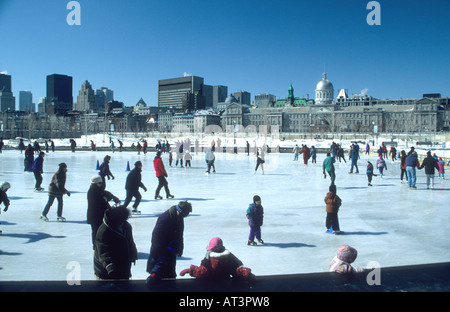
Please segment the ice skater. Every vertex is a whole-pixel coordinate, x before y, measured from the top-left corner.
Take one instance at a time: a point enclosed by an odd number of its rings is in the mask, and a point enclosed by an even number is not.
[[[353,248],[348,245],[341,245],[338,250],[336,256],[332,260],[329,270],[331,272],[335,272],[343,274],[361,273],[365,270],[361,267],[357,267],[350,265],[357,259],[357,250]]]
[[[253,198],[253,203],[250,204],[246,212],[246,216],[248,220],[248,224],[250,228],[250,231],[247,245],[253,246],[258,244],[254,240],[256,236],[256,238],[260,244],[265,244],[261,237],[261,227],[263,223],[264,212],[263,207],[261,204],[261,197],[256,194]]]
[[[438,162],[438,168],[439,166],[438,174],[438,178],[446,179],[445,178],[445,163],[442,159],[442,157],[439,157]]]
[[[412,189],[416,189],[416,168],[419,168],[420,166],[417,155],[417,154],[412,147],[410,153],[406,158],[405,163],[405,167],[408,178],[407,180],[408,182],[408,186]]]
[[[3,210],[4,212],[8,211],[9,205],[10,205],[10,201],[7,195],[7,192],[11,187],[10,183],[5,181],[0,183],[0,204],[2,203],[4,204],[4,208]],[[0,235],[2,233],[1,229],[0,231]],[[1,209],[0,212],[1,214]]]
[[[356,168],[356,172],[354,173],[359,173],[359,171],[357,163],[359,156],[359,149],[358,145],[353,144],[352,143],[350,152],[351,164],[351,168],[349,174],[353,173],[353,170],[354,166]]]
[[[125,186],[126,192],[126,198],[124,203],[124,207],[127,207],[131,201],[134,196],[135,200],[133,207],[132,213],[141,213],[137,209],[143,196],[139,193],[139,188],[143,188],[146,193],[147,189],[142,182],[142,176],[141,174],[143,165],[141,161],[137,161],[134,166],[136,167],[132,170],[131,170],[127,177]]]
[[[262,174],[264,174],[264,168],[265,158],[265,154],[263,148],[259,149],[258,148],[256,154],[257,160],[256,165],[254,173],[255,175],[257,172],[258,167],[261,166]]]
[[[103,222],[104,215],[106,210],[111,208],[109,201],[113,200],[116,204],[120,204],[120,199],[104,189],[103,186],[103,180],[100,175],[96,175],[90,178],[91,185],[87,193],[87,200],[88,204],[87,213],[87,223],[91,225],[92,235],[92,239],[93,249],[94,249],[95,238],[98,229]]]
[[[168,177],[164,164],[161,158],[161,151],[157,151],[156,155],[153,161],[156,176],[158,180],[158,184],[157,188],[155,192],[155,200],[163,198],[160,195],[160,190],[164,187],[166,194],[166,198],[174,198],[174,197],[170,192],[166,178]]]
[[[326,206],[326,210],[327,214],[326,219],[326,226],[327,230],[326,233],[335,234],[341,234],[338,217],[338,212],[340,207],[342,203],[341,199],[336,193],[336,185],[332,183],[329,187],[329,191],[326,195],[324,199]]]
[[[41,215],[41,219],[45,221],[50,221],[47,217],[49,210],[53,203],[56,197],[58,202],[57,213],[57,221],[63,222],[67,220],[62,216],[63,208],[63,195],[67,194],[66,195],[70,197],[71,193],[65,189],[66,178],[67,166],[65,163],[60,163],[59,168],[52,178],[51,182],[49,186],[48,191],[49,198],[47,203],[43,210]]]
[[[423,161],[419,169],[425,168],[425,169],[427,188],[428,190],[430,187],[430,180],[431,182],[431,189],[434,189],[434,181],[435,169],[439,170],[439,168],[437,160],[432,156],[430,151],[427,151],[427,156]]]
[[[43,180],[42,176],[43,170],[43,165],[45,153],[40,151],[39,155],[34,161],[31,167],[32,172],[33,171],[35,178],[36,181],[35,186],[35,191],[40,191],[44,190],[41,186]]]
[[[382,156],[379,156],[378,160],[377,158],[377,167],[379,171],[381,179],[383,176],[383,172],[385,168],[387,171],[387,166],[385,161]]]
[[[323,164],[323,173],[325,180],[326,178],[326,171],[329,175],[331,180],[331,184],[334,184],[336,179],[334,163],[335,163],[335,158],[331,156],[331,153],[329,152],[325,155],[328,156],[324,159]]]
[[[128,280],[131,276],[131,266],[138,258],[136,245],[133,238],[132,227],[127,221],[131,212],[123,206],[118,207],[109,209],[105,212],[105,216],[101,225],[98,230],[96,235],[94,257],[94,272],[97,277],[102,280],[119,279]]]
[[[400,171],[401,169],[400,178],[400,182],[403,183],[403,176],[405,176],[406,180],[407,182],[408,180],[408,176],[406,172],[406,164],[405,166],[406,158],[407,156],[405,151],[403,149],[400,153]]]
[[[215,156],[213,151],[211,150],[213,149],[207,149],[206,153],[205,154],[205,160],[207,165],[207,169],[206,173],[209,174],[210,174],[211,168],[213,169],[213,173],[215,173]]]
[[[366,168],[366,173],[368,180],[368,186],[372,186],[371,181],[372,183],[372,177],[378,175],[374,174],[374,169],[373,164],[369,161],[368,160],[367,170]]]
[[[192,205],[186,201],[181,201],[176,205],[171,207],[160,215],[157,220],[152,233],[150,253],[147,263],[147,272],[150,274],[145,282],[149,285],[159,282],[163,278],[176,278],[176,258],[182,256],[184,249],[184,218],[188,216],[192,211]]]
[[[183,276],[186,274],[201,280],[228,280],[232,277],[239,280],[248,280],[254,276],[251,272],[251,268],[243,267],[243,262],[236,257],[236,256],[226,249],[221,238],[217,237],[213,237],[210,241],[206,249],[207,251],[205,257],[201,262],[200,266],[192,265],[187,269],[181,271],[179,275]]]
[[[102,180],[102,186],[104,190],[106,187],[106,179],[104,178],[108,178],[108,180],[112,179],[113,181],[115,178],[113,174],[112,174],[110,170],[109,163],[111,159],[111,156],[107,155],[106,155],[102,163],[99,168],[99,175],[101,176]]]

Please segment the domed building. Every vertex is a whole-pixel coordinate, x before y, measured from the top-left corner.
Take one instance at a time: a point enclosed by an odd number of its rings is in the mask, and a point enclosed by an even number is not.
[[[317,83],[315,93],[315,104],[318,105],[331,105],[333,104],[334,94],[334,89],[333,85],[327,78],[327,77],[326,73],[323,73],[323,77],[322,80]]]

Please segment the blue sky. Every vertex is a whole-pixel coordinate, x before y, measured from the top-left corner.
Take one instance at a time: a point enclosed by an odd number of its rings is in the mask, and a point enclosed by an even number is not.
[[[13,91],[18,103],[18,91],[32,90],[34,103],[46,93],[46,75],[55,73],[73,76],[74,102],[83,81],[88,80],[96,89],[104,86],[114,90],[116,100],[123,101],[127,107],[135,105],[141,97],[151,106],[157,106],[157,83],[159,79],[179,77],[186,73],[204,78],[207,85],[227,85],[229,93],[243,90],[251,93],[252,99],[259,93],[271,93],[280,98],[287,97],[287,90],[291,82],[298,97],[309,95],[313,99],[315,87],[325,69],[334,87],[336,96],[339,89],[346,88],[351,95],[368,88],[368,94],[378,98],[420,98],[423,93],[437,92],[450,97],[450,18],[450,0],[421,1],[379,0],[381,11],[381,25],[369,26],[366,21],[368,0],[299,1],[236,0],[129,0],[79,0],[81,7],[81,26],[69,26],[66,21],[68,0],[0,0],[0,72],[6,72],[12,76]]]

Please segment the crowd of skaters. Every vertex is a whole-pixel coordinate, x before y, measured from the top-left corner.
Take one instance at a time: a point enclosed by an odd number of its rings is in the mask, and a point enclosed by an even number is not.
[[[106,190],[106,179],[115,179],[108,166],[111,158],[108,154],[99,169],[99,175],[91,177],[91,185],[88,192],[87,222],[91,225],[91,234],[94,253],[94,273],[100,279],[127,279],[131,277],[131,264],[137,260],[137,252],[132,235],[132,227],[127,221],[131,212],[138,213],[137,208],[142,197],[139,192],[139,188],[147,191],[141,180],[142,163],[137,161],[133,170],[128,174],[126,183],[127,197],[123,205],[117,197]],[[159,217],[152,234],[152,244],[147,266],[148,278],[147,283],[152,284],[163,278],[176,278],[175,267],[176,257],[182,256],[183,244],[184,219],[192,210],[192,205],[185,200],[171,207]],[[189,269],[183,270],[180,275],[188,274],[197,278],[225,277],[252,278],[251,269],[243,267],[242,262],[226,250],[221,239],[216,237],[210,240],[207,250],[207,254],[199,266],[192,265]],[[325,179],[327,172],[331,179],[329,190],[324,199],[327,213],[326,222],[327,233],[341,234],[337,213],[342,202],[336,191],[334,163],[337,159],[346,163],[341,146],[335,143],[323,163],[323,172]],[[434,187],[434,169],[439,170],[439,177],[444,178],[444,163],[429,151],[420,166],[416,153],[412,147],[407,155],[404,150],[399,153],[402,180],[405,171],[410,188],[415,188],[415,169],[425,168],[428,186]],[[66,163],[60,163],[58,169],[52,178],[49,188],[49,198],[40,218],[48,222],[47,214],[55,199],[58,201],[57,220],[62,222],[63,195],[71,195],[65,188],[67,167]],[[159,194],[161,188],[165,189],[167,198],[174,198],[168,189],[167,174],[161,157],[161,153],[173,153],[167,140],[158,142],[155,147],[157,152],[153,162],[158,184],[155,194],[155,199],[163,199]],[[261,197],[255,195],[247,211],[250,229],[248,245],[256,245],[255,236],[262,245],[261,230],[263,215]],[[359,268],[354,268],[350,265],[356,258],[357,250],[345,244],[338,249],[338,255],[333,259],[330,270],[342,273],[361,272]],[[38,149],[38,156],[30,163],[25,152],[25,170],[34,171],[36,180],[36,191],[41,191],[43,160],[45,153]],[[175,152],[177,156],[176,166],[183,166],[183,159],[190,165],[185,156],[190,153],[190,139],[175,142]],[[294,148],[295,161],[302,153],[305,165],[311,157],[315,163],[317,150],[303,145],[301,149]],[[349,150],[350,174],[355,169],[359,173],[357,162],[359,158],[359,144],[352,144]],[[11,185],[4,181],[0,186],[0,196],[7,212],[10,203],[6,194]],[[388,169],[384,160],[387,156],[384,148],[380,147],[377,167],[381,175]],[[257,159],[256,172],[259,166],[263,167],[264,155],[268,146],[254,149]],[[216,148],[214,139],[206,150],[205,158],[208,163],[209,154],[213,154]],[[374,169],[368,160],[367,173],[370,187]],[[134,196],[135,200],[132,211],[126,209]],[[390,153],[393,162],[397,160],[395,150],[391,149]],[[116,205],[112,207],[108,201],[114,201]],[[251,150],[247,141],[247,154]],[[195,152],[199,150],[196,142]],[[212,164],[208,164],[209,172]],[[171,156],[168,163],[171,165]]]

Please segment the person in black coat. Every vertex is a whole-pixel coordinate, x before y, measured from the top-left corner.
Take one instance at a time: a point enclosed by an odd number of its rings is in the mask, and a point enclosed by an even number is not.
[[[185,200],[174,206],[171,207],[159,216],[152,233],[150,254],[147,263],[147,271],[150,275],[147,279],[147,284],[152,284],[157,282],[163,278],[176,278],[176,273],[175,269],[176,265],[176,257],[183,255],[184,244],[183,240],[184,224],[184,217],[188,216],[191,211],[192,213],[192,207],[190,203]]]
[[[102,177],[98,175],[91,177],[91,185],[87,193],[88,208],[87,209],[87,223],[91,225],[92,233],[92,243],[94,248],[95,239],[97,231],[100,226],[103,222],[104,214],[106,210],[111,208],[109,201],[113,200],[117,204],[121,203],[119,199],[111,193],[103,189],[102,184]]]
[[[111,172],[109,167],[109,163],[111,159],[111,156],[107,155],[104,158],[104,160],[100,166],[99,167],[99,174],[102,178],[102,186],[104,190],[106,187],[106,178],[108,178],[108,181],[111,177],[114,181],[115,178],[113,174]]]
[[[137,260],[137,250],[132,233],[132,226],[127,222],[130,212],[126,207],[122,206],[116,208],[112,208],[105,211],[105,216],[102,224],[99,228],[96,235],[94,257],[94,274],[100,279],[129,279],[131,276],[131,264]]]
[[[418,169],[426,168],[425,169],[426,178],[427,188],[428,190],[430,186],[430,179],[431,181],[431,188],[434,189],[434,179],[435,169],[439,170],[439,167],[436,159],[432,156],[430,151],[427,151],[427,156],[423,161],[421,165]]]
[[[139,191],[139,187],[143,188],[146,193],[147,189],[142,182],[142,177],[141,173],[142,169],[142,164],[139,160],[135,164],[135,169],[131,170],[127,177],[125,187],[127,195],[123,206],[127,207],[131,201],[133,197],[135,197],[135,201],[133,205],[133,212],[137,212],[137,208],[140,202],[142,197]]]

